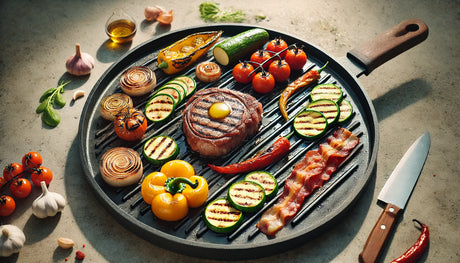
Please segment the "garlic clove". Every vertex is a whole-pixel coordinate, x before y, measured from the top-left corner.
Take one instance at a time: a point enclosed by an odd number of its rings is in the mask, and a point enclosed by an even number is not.
[[[58,246],[62,248],[63,249],[68,249],[72,248],[75,244],[73,240],[72,239],[60,237],[60,238],[57,239]]]
[[[162,25],[170,25],[172,23],[173,19],[173,10],[169,10],[171,11],[164,11],[160,13],[157,19],[158,22]]]
[[[86,75],[90,74],[92,69],[94,68],[95,62],[93,57],[87,53],[83,52],[81,52],[80,44],[76,43],[76,52],[74,55],[70,56],[66,62],[66,68],[69,73],[73,75],[80,76]]]
[[[73,94],[73,98],[72,96],[73,101],[74,101],[85,95],[85,91],[83,90],[76,90]]]
[[[149,6],[144,9],[145,20],[146,19],[148,21],[155,21],[163,10],[161,7],[157,6]]]

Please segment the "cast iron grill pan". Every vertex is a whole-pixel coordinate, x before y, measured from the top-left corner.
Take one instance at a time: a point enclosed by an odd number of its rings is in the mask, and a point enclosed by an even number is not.
[[[190,34],[204,31],[223,30],[222,40],[252,28],[252,26],[227,24],[184,29],[166,34],[146,42],[133,49],[110,67],[101,77],[93,88],[83,109],[79,130],[81,157],[84,171],[91,187],[95,191],[96,195],[119,223],[138,235],[155,244],[176,252],[198,257],[218,259],[225,253],[225,259],[244,259],[262,257],[290,249],[326,230],[330,224],[337,221],[356,199],[372,175],[376,160],[378,145],[378,124],[373,106],[354,76],[333,59],[316,47],[300,39],[287,34],[267,29],[271,38],[281,37],[289,44],[296,44],[304,47],[309,60],[302,71],[291,75],[290,82],[312,68],[318,68],[329,62],[318,83],[334,83],[342,89],[347,100],[351,102],[355,115],[341,127],[349,129],[359,136],[360,144],[327,183],[306,199],[299,216],[281,230],[274,239],[258,232],[254,226],[263,211],[253,214],[244,214],[245,221],[240,228],[228,235],[217,234],[207,229],[201,218],[205,205],[191,210],[186,218],[178,222],[166,222],[155,218],[148,205],[142,199],[139,185],[120,188],[113,188],[104,182],[99,171],[98,163],[102,154],[109,149],[118,146],[131,147],[140,153],[144,167],[144,176],[154,171],[158,171],[160,167],[152,165],[142,156],[142,148],[145,141],[154,136],[161,134],[173,137],[179,145],[180,153],[177,159],[182,159],[191,163],[197,174],[205,177],[209,184],[209,193],[208,202],[220,197],[225,197],[228,186],[242,178],[245,174],[230,176],[217,174],[207,167],[207,163],[222,165],[237,162],[251,157],[259,151],[267,148],[280,136],[285,136],[292,131],[292,118],[287,123],[278,111],[278,97],[287,84],[278,82],[273,92],[263,95],[254,92],[250,84],[245,85],[234,82],[231,72],[233,65],[222,67],[223,74],[219,80],[211,84],[199,82],[194,73],[196,64],[202,61],[214,61],[211,52],[187,70],[171,76],[165,74],[157,68],[156,57],[161,49]],[[106,96],[121,91],[118,83],[121,75],[126,69],[139,65],[146,66],[154,70],[157,78],[157,88],[178,75],[187,75],[193,77],[197,83],[197,91],[211,87],[227,88],[241,91],[256,97],[263,105],[264,115],[259,132],[254,136],[247,139],[242,145],[225,156],[217,159],[208,159],[190,150],[183,135],[181,115],[185,102],[175,110],[174,116],[159,124],[149,123],[146,134],[140,142],[127,142],[118,138],[113,130],[113,124],[103,119],[99,112],[100,101]],[[308,150],[316,149],[321,142],[335,130],[336,127],[319,139],[312,141],[303,140],[295,135],[291,137],[291,151],[287,157],[263,169],[272,173],[278,180],[281,193],[284,180],[290,173],[294,165],[302,159]],[[288,105],[288,111],[291,117],[301,110],[308,102],[308,96],[313,84],[290,98]],[[138,98],[133,97],[135,108],[143,109],[150,95]],[[263,209],[267,209],[271,203],[267,203]]]

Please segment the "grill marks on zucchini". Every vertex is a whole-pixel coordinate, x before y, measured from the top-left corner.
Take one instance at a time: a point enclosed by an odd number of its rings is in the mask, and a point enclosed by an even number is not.
[[[179,153],[179,149],[177,143],[173,138],[166,136],[157,136],[150,139],[144,144],[143,153],[147,160],[155,165],[159,165],[164,163],[176,157]]]
[[[340,123],[342,123],[346,121],[351,117],[353,112],[353,108],[351,104],[348,100],[343,99],[340,103],[339,107],[340,109],[340,113],[338,121]]]
[[[338,106],[334,101],[327,99],[321,99],[312,102],[308,105],[307,109],[310,109],[318,111],[322,113],[326,117],[328,124],[331,124],[335,122],[338,118],[340,111]]]
[[[297,134],[304,138],[311,139],[315,138],[321,135],[327,130],[328,124],[326,117],[321,112],[311,109],[307,109],[296,116],[294,120],[294,128]]]
[[[266,198],[264,188],[259,184],[255,182],[243,180],[235,183],[229,188],[228,193],[228,199],[231,204],[236,208],[241,211],[250,213],[256,211],[262,207]]]
[[[341,101],[343,97],[343,93],[342,91],[339,87],[334,84],[321,84],[314,87],[311,92],[310,95],[311,100],[314,101],[322,99],[328,99],[337,102]]]
[[[248,181],[252,181],[257,183],[261,185],[264,189],[267,200],[268,199],[272,198],[277,194],[278,190],[278,185],[277,181],[270,173],[263,171],[254,171],[245,176],[244,180]]]
[[[145,108],[145,114],[146,116],[150,121],[157,122],[161,121],[165,119],[171,115],[175,108],[174,99],[171,95],[167,94],[158,94],[153,96],[147,104]]]
[[[217,199],[212,202],[208,204],[204,212],[204,221],[208,228],[215,232],[220,233],[227,233],[231,232],[235,229],[241,224],[243,220],[243,216],[242,212],[236,209],[225,199]]]

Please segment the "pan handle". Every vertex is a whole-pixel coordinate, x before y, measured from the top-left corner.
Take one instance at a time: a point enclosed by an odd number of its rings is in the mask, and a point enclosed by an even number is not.
[[[393,58],[411,48],[424,41],[428,35],[428,27],[423,21],[416,19],[408,19],[395,26],[371,40],[353,49],[347,53],[347,57],[354,62],[359,64],[364,70],[364,74],[368,75],[376,68]]]

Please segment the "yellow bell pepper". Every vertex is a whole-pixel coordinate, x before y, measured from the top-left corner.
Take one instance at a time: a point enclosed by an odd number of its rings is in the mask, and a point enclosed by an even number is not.
[[[173,74],[179,72],[193,63],[206,54],[211,47],[215,44],[222,34],[222,31],[210,31],[206,32],[194,33],[182,39],[163,49],[159,52],[157,60],[158,66],[160,68],[167,74]]]
[[[167,221],[176,221],[184,218],[187,214],[190,206],[192,208],[201,206],[206,200],[208,195],[208,186],[207,182],[203,177],[195,175],[189,178],[179,177],[173,177],[169,178],[166,174],[159,172],[153,172],[146,177],[142,183],[141,188],[141,193],[145,202],[151,205],[152,211],[157,218]]]

